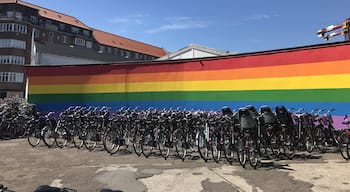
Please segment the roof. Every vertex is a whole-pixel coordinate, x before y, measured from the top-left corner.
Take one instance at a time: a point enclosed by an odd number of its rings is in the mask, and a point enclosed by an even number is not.
[[[350,41],[341,41],[337,42],[326,43],[306,45],[301,46],[285,48],[277,49],[243,53],[231,54],[220,56],[201,58],[180,59],[178,60],[162,60],[140,61],[121,61],[110,63],[102,63],[104,64],[98,63],[94,64],[70,65],[65,65],[68,66],[105,66],[120,65],[120,66],[132,64],[143,65],[149,65],[160,64],[158,65],[174,64],[192,62],[192,61],[201,63],[204,61],[210,61],[222,59],[240,58],[254,56],[268,55],[272,54],[281,53],[286,53],[295,51],[312,50],[322,49],[324,48],[342,46],[350,46]],[[42,65],[38,66],[32,65],[26,65],[25,68],[28,69],[32,68],[45,68],[49,67],[56,68],[64,67],[64,66],[54,65]],[[37,71],[35,69],[34,69],[31,72]],[[346,53],[342,55],[347,55]]]
[[[76,46],[72,47],[66,46],[68,45],[54,44],[48,43],[44,44],[36,42],[35,41],[35,46],[37,50],[37,52],[55,55],[80,59],[85,59],[93,61],[96,61],[96,63],[107,62],[114,62],[117,60],[115,56],[110,54],[101,54],[92,49]],[[120,57],[120,61],[124,60]]]
[[[166,51],[162,48],[157,47],[147,44],[133,40],[113,34],[94,29],[93,30],[93,35],[96,40],[101,44],[109,46],[116,47],[127,50],[129,50],[154,56],[159,57],[166,55]]]
[[[23,1],[17,0],[1,0],[0,3],[0,4],[11,3],[15,3],[38,10],[40,16],[45,18],[57,21],[64,23],[81,28],[90,30],[90,28],[79,20],[77,18],[61,13],[45,8],[35,5]]]
[[[236,54],[238,53],[231,52],[221,51],[206,47],[194,44],[191,44],[183,48],[179,49],[179,50],[172,53],[170,53],[158,59],[159,60],[166,60],[174,58],[183,54],[187,53],[188,51],[195,50],[207,53],[214,56],[220,56],[232,54]]]

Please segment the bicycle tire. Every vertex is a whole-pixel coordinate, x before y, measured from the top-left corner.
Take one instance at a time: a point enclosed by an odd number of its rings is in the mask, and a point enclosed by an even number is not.
[[[50,126],[45,126],[42,130],[41,135],[42,133],[42,138],[45,145],[49,148],[53,147],[53,146],[55,143],[55,134],[53,128],[49,127]]]
[[[199,131],[197,134],[197,142],[196,140],[197,148],[198,152],[201,158],[206,162],[210,159],[210,155],[209,157],[210,151],[210,144],[203,131]]]
[[[94,130],[96,129],[88,129],[84,132],[83,137],[84,135],[84,145],[87,150],[92,151],[96,148],[97,144],[97,140],[96,135],[97,137],[97,131]]]
[[[295,154],[295,148],[294,143],[295,145],[294,136],[289,134],[285,133],[283,137],[283,152],[286,157],[291,160],[292,159],[294,158]]]
[[[56,135],[55,140],[56,146],[60,148],[64,148],[68,143],[69,135],[69,133],[67,129],[63,127],[58,127],[55,129],[55,133]]]
[[[247,156],[249,161],[249,164],[255,169],[257,169],[257,166],[258,168],[261,162],[259,153],[255,146],[254,141],[253,142],[249,136],[249,140],[247,141],[249,144],[248,152]]]
[[[347,133],[343,132],[340,134],[340,138],[338,146],[341,156],[346,160],[349,160],[350,157],[349,152],[349,137],[345,134]]]
[[[142,151],[142,154],[147,158],[151,155],[155,146],[155,139],[153,133],[150,131],[145,131],[142,137],[141,147]]]
[[[315,133],[315,137],[317,149],[319,149],[321,153],[326,153],[327,151],[327,139],[325,133],[325,131],[323,127],[316,127]]]
[[[269,145],[270,143],[270,149],[274,157],[278,157],[283,154],[284,148],[283,149],[283,144],[280,139],[280,135],[272,135],[270,138]]]
[[[37,128],[33,128],[32,130],[28,130],[26,134],[27,134],[27,140],[30,146],[31,145],[33,148],[39,145],[42,137],[41,136],[41,130]]]
[[[245,149],[244,142],[242,138],[239,138],[237,144],[237,155],[239,164],[244,168],[245,168],[247,161],[247,150]]]
[[[172,145],[171,140],[171,135],[168,134],[162,131],[162,133],[161,131],[158,137],[159,137],[158,140],[159,138],[158,144],[159,150],[161,154],[161,155],[165,160],[169,157],[170,151]]]
[[[112,155],[118,152],[120,148],[120,142],[119,137],[120,137],[116,131],[112,129],[106,132],[102,139],[104,150],[105,148],[106,152]]]
[[[143,131],[139,130],[136,130],[133,138],[133,148],[136,155],[141,156],[142,152],[142,148],[141,146]]]
[[[304,142],[305,142],[304,146],[305,144],[305,150],[310,153],[312,153],[313,149],[314,151],[315,146],[315,142],[312,135],[311,130],[307,130],[305,131],[306,133]]]
[[[176,152],[178,157],[183,161],[185,160],[187,154],[187,150],[185,146],[186,144],[185,145],[186,139],[184,138],[186,138],[185,136],[179,128],[178,130],[176,130],[174,134],[175,146]]]
[[[72,134],[72,136],[73,142],[72,140],[74,147],[76,147],[78,149],[82,148],[84,146],[84,142],[83,131],[81,130],[74,130]]]
[[[211,144],[211,148],[212,156],[215,162],[218,163],[220,162],[221,158],[220,139],[217,134],[212,137]]]

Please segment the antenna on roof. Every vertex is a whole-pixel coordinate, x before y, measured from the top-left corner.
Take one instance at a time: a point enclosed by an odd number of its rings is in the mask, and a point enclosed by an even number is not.
[[[327,41],[332,38],[341,35],[343,35],[345,40],[347,41],[350,40],[350,18],[346,18],[341,24],[333,25],[331,25],[325,28],[318,30],[317,33],[318,37],[322,38]],[[340,29],[340,31],[334,31],[337,30]],[[333,33],[328,33],[331,32]]]

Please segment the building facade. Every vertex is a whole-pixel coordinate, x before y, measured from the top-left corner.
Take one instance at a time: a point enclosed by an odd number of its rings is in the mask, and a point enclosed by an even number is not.
[[[154,60],[166,54],[165,50],[161,48],[112,34],[91,28],[76,18],[71,16],[25,2],[17,0],[0,0],[0,98],[7,97],[22,97],[25,95],[26,83],[26,76],[24,72],[24,65],[54,65],[77,64],[104,63],[108,62],[125,61]]]

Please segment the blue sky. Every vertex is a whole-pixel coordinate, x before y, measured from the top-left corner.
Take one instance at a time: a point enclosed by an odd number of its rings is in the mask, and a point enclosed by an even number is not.
[[[149,0],[145,1],[141,0],[24,0],[24,1],[70,15],[74,16],[89,26],[105,31],[164,48],[171,53],[192,43],[219,50],[243,53],[323,43],[326,42],[316,36],[316,31],[333,24],[339,24],[345,19],[350,17],[350,0],[344,0],[266,0],[217,0],[213,1],[205,0]],[[337,37],[328,42],[342,41],[344,37]]]

